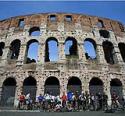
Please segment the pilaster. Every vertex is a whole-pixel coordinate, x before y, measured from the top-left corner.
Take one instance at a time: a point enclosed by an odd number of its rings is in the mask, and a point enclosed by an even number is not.
[[[59,46],[58,50],[59,48],[58,54],[59,52],[59,61],[63,61],[62,62],[66,60],[65,51],[65,46],[64,42],[59,42]]]
[[[26,51],[27,47],[26,49],[26,44],[22,44],[20,48],[20,51],[17,62],[17,65],[22,65],[26,60]]]

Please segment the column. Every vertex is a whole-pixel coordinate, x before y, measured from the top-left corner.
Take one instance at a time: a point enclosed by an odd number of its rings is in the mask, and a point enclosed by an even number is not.
[[[104,83],[104,92],[108,97],[108,105],[111,106],[111,98],[110,85],[110,81],[107,79]]]
[[[26,60],[27,55],[26,57],[26,51],[27,47],[26,49],[26,44],[22,44],[20,48],[20,51],[17,62],[17,65],[22,65]]]
[[[114,46],[114,54],[116,59],[113,60],[117,60],[115,61],[119,64],[122,64],[123,62],[123,60],[119,49],[118,46]]]
[[[85,91],[88,91],[89,94],[89,82],[86,78],[83,83],[82,88],[82,89],[85,94]]]
[[[103,50],[103,46],[99,44],[97,44],[97,48],[96,49],[97,53],[97,57],[98,61],[102,64],[106,64],[105,55]]]
[[[60,95],[64,94],[63,93],[63,92],[67,93],[67,90],[68,78],[67,79],[63,71],[62,73],[61,73],[61,78],[59,79],[60,83]]]
[[[43,64],[45,60],[45,43],[39,43],[38,54],[38,64]]]
[[[17,82],[15,94],[15,99],[17,99],[23,90],[23,83],[24,82],[21,81]]]
[[[3,50],[3,54],[1,60],[1,66],[4,66],[7,62],[9,49],[9,46],[5,46],[5,48]]]
[[[85,51],[83,43],[78,43],[78,52],[79,60],[82,62],[86,62]]]
[[[16,86],[15,96],[14,103],[14,107],[16,107],[17,106],[16,101],[17,100],[19,99],[19,96],[23,90],[23,85],[22,81],[19,81]]]
[[[59,56],[59,61],[63,62],[64,61],[66,60],[65,53],[64,49],[65,51],[65,43],[63,42],[59,42],[58,52]]]
[[[39,96],[37,95],[42,94],[43,96],[44,92],[44,81],[37,81],[37,87],[36,96]]]

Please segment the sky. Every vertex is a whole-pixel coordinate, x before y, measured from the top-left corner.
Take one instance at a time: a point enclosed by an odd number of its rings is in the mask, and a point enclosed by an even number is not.
[[[99,16],[109,18],[118,20],[124,23],[125,25],[125,1],[117,2],[119,1],[105,1],[107,2],[101,1],[92,2],[86,1],[51,1],[47,1],[43,0],[45,1],[30,2],[26,1],[28,2],[22,1],[23,2],[18,1],[4,2],[0,2],[0,18],[1,20],[7,18],[20,15],[32,14],[36,13],[51,12],[63,12],[78,13],[91,15],[95,16]]]
[[[93,1],[47,1],[43,0],[45,1],[30,2],[32,1],[28,2],[22,1],[23,2],[15,1],[11,2],[5,1],[7,2],[0,1],[0,20],[1,20],[12,17],[22,15],[32,14],[39,13],[58,12],[75,13],[85,14],[95,16],[103,17],[112,19],[120,21],[125,25],[125,1],[120,1],[122,2],[116,1],[96,1],[97,2]],[[33,45],[35,50],[38,48]],[[32,50],[31,48],[31,54],[32,52],[33,48]],[[54,55],[53,59],[55,57]]]

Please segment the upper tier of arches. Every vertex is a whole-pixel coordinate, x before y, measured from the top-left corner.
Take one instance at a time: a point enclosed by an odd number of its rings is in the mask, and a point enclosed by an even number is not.
[[[84,15],[82,14],[64,13],[43,13],[39,14],[35,14],[22,16],[13,17],[9,19],[7,19],[0,21],[0,30],[4,32],[7,28],[7,30],[12,27],[15,27],[15,30],[13,31],[24,31],[22,30],[26,27],[25,26],[31,27],[35,26],[37,28],[32,28],[29,34],[30,36],[33,30],[38,31],[39,31],[41,26],[41,28],[45,28],[44,25],[45,24],[48,29],[53,30],[58,30],[58,24],[60,23],[64,23],[64,27],[65,29],[70,31],[71,30],[75,30],[79,28],[83,29],[84,31],[85,27],[94,28],[95,26],[99,28],[100,29],[112,30],[114,33],[119,35],[120,32],[124,32],[125,31],[124,26],[121,22],[113,20],[106,18],[99,17],[95,16]],[[99,33],[103,33],[106,35],[103,37],[109,36],[107,32],[102,31]],[[79,25],[77,27],[77,24],[81,24]],[[55,26],[55,27],[53,26],[54,24]],[[72,27],[74,28],[69,28]]]
[[[98,45],[97,41],[96,41],[92,38],[87,38],[83,39],[82,43],[78,43],[77,39],[73,37],[69,36],[70,37],[65,38],[65,40],[63,43],[60,43],[56,37],[52,37],[46,38],[46,39],[45,43],[41,45],[41,43],[35,39],[31,39],[28,41],[27,41],[26,45],[22,44],[20,40],[18,39],[13,40],[8,47],[7,55],[7,59],[8,61],[13,59],[14,60],[18,60],[18,58],[21,53],[20,49],[21,49],[22,46],[26,46],[25,53],[22,57],[24,57],[24,63],[28,63],[26,64],[33,63],[37,63],[39,55],[38,51],[42,51],[41,54],[43,54],[44,62],[50,62],[54,61],[58,62],[60,59],[59,60],[60,48],[63,52],[64,54],[67,59],[71,58],[79,59],[80,54],[84,54],[84,55],[86,58],[86,60],[95,60],[99,61],[99,57],[101,57],[97,55],[99,54],[98,47],[99,46],[101,46],[104,54],[105,61],[109,64],[117,64],[118,62],[118,58],[117,53],[116,49],[115,51],[116,45],[114,46],[112,41],[106,40],[104,41]],[[125,43],[118,42],[117,47],[119,50],[119,52],[123,61],[124,63],[125,61],[125,55],[124,51],[125,47]],[[0,42],[1,48],[0,46],[0,51],[1,59],[4,53],[5,55],[5,52],[6,46],[4,42]],[[40,46],[42,46],[44,45],[43,49],[40,48]],[[63,48],[61,49],[60,46],[62,44]],[[81,48],[82,51],[79,51],[81,46],[82,50]]]

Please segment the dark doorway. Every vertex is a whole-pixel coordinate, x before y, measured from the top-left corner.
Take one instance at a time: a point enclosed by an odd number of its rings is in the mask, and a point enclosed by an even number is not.
[[[10,58],[11,59],[18,59],[19,53],[20,51],[21,41],[17,39],[13,41],[10,46],[10,50],[8,55]]]
[[[89,83],[89,88],[90,94],[94,94],[95,96],[95,94],[100,92],[102,95],[103,91],[103,82],[98,78],[95,77],[91,79]]]
[[[3,107],[4,106],[10,107],[14,105],[15,93],[16,87],[16,83],[15,79],[10,77],[11,78],[7,78],[3,83],[2,90],[1,102],[0,103]]]
[[[119,43],[118,46],[123,60],[125,63],[125,44],[123,43]]]
[[[122,84],[120,80],[118,79],[112,79],[110,83],[110,88],[111,96],[114,91],[117,95],[118,95],[120,99],[119,98],[120,101],[120,103],[123,96],[122,91],[123,87],[122,89]]]
[[[103,44],[103,49],[106,61],[108,62],[106,63],[112,64],[116,63],[115,62],[114,58],[115,60],[115,56],[114,47],[112,43],[108,41],[104,41]]]
[[[104,38],[109,38],[110,36],[109,32],[106,30],[99,30],[100,36],[102,36]]]
[[[82,85],[80,79],[77,77],[71,77],[68,81],[67,90],[75,93],[77,91],[79,92],[77,93],[81,93],[82,89]]]
[[[4,42],[0,42],[0,56],[2,56],[3,55],[3,51],[5,44]]]
[[[29,92],[30,93],[31,99],[34,100],[35,100],[36,96],[36,89],[37,91],[36,84],[36,80],[31,76],[30,76],[24,80],[23,85],[23,92],[26,96]]]
[[[45,85],[43,86],[45,86],[44,93],[49,93],[53,95],[60,95],[60,87],[59,80],[55,77],[51,77],[47,78],[47,80],[45,81]]]

